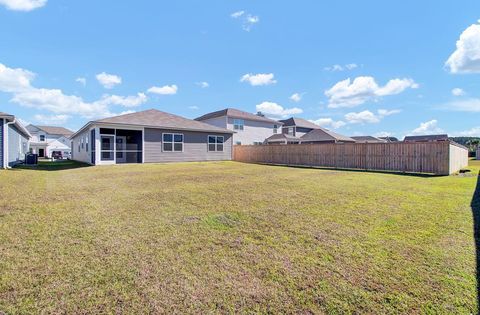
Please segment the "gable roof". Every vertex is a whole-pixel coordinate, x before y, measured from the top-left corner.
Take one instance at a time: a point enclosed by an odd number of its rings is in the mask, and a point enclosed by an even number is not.
[[[320,127],[317,128],[319,129],[314,129],[304,135],[300,138],[303,142],[316,142],[329,141],[350,142],[355,142],[355,140],[349,137],[345,136],[339,134],[324,128]]]
[[[314,129],[318,129],[321,128],[320,126],[302,118],[295,117],[291,117],[291,118],[283,120],[279,120],[285,125],[283,126],[294,126],[304,128]]]
[[[373,143],[383,143],[388,141],[386,140],[371,136],[352,136],[351,138],[355,140],[356,142]]]
[[[47,126],[31,125],[43,131],[48,134],[55,135],[59,135],[67,137],[71,136],[74,132],[70,130],[63,127],[53,126]]]
[[[122,115],[92,121],[88,123],[78,131],[71,136],[71,139],[88,126],[95,123],[104,124],[109,124],[132,125],[154,128],[158,128],[176,130],[199,131],[204,132],[231,133],[235,133],[233,131],[217,127],[201,122],[189,119],[176,115],[153,109]]]
[[[14,123],[15,127],[27,138],[30,139],[31,137],[31,135],[27,129],[16,119],[14,115],[9,114],[2,112],[0,112],[0,118],[2,118]]]
[[[296,141],[300,142],[300,138],[287,134],[274,134],[266,139],[265,141],[268,142],[275,142],[292,141]]]
[[[449,140],[447,134],[439,134],[437,135],[430,135],[410,136],[405,136],[404,141],[415,141],[419,142],[432,141],[445,141]]]
[[[199,117],[195,118],[196,121],[201,121],[214,118],[226,116],[229,117],[238,118],[246,120],[251,120],[255,121],[266,122],[281,125],[282,123],[272,119],[266,117],[232,108],[227,108],[221,110],[205,114]]]

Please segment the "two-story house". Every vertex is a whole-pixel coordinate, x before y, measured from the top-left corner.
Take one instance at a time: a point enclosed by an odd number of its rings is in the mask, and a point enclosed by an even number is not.
[[[313,130],[322,128],[321,127],[307,120],[301,118],[294,117],[287,119],[278,121],[283,124],[282,131],[283,134],[287,134],[291,136],[299,138]]]
[[[195,119],[195,120],[200,121],[222,128],[228,129],[234,131],[233,140],[234,145],[242,145],[263,144],[266,139],[274,134],[281,133],[281,128],[283,123],[266,117],[260,113],[254,114],[231,108],[227,108],[219,111],[209,113]]]
[[[60,151],[65,158],[71,154],[71,149],[70,144],[71,142],[69,138],[73,133],[72,131],[62,127],[50,126],[42,126],[29,124],[26,128],[32,136],[30,144],[30,151],[37,154],[40,157],[48,158],[51,157],[53,151]]]

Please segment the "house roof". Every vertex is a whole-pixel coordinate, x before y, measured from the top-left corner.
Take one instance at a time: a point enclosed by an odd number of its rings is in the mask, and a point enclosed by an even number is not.
[[[72,135],[74,132],[68,129],[63,127],[53,126],[47,126],[31,125],[43,131],[48,134],[56,135],[60,135],[68,137]]]
[[[410,136],[405,136],[404,141],[413,141],[417,142],[434,141],[445,141],[449,140],[447,134],[439,134],[437,135],[430,135]]]
[[[294,136],[286,134],[274,134],[266,139],[265,141],[268,142],[275,142],[292,141],[300,141],[300,138],[298,138]]]
[[[283,120],[279,120],[285,125],[283,126],[294,126],[304,128],[314,129],[318,129],[321,127],[320,126],[316,124],[302,118],[295,117],[291,117],[291,118]]]
[[[387,142],[386,140],[382,139],[372,136],[352,136],[351,138],[360,143],[383,143]]]
[[[399,141],[398,138],[394,137],[386,136],[388,137],[378,137],[379,139],[384,140],[387,142],[397,142]]]
[[[228,108],[213,112],[209,113],[194,119],[197,121],[201,121],[205,120],[224,116],[243,119],[263,122],[267,122],[282,125],[278,121],[256,114],[249,113],[247,112],[232,108]]]
[[[14,122],[14,124],[18,129],[21,133],[23,133],[29,140],[31,137],[31,135],[27,129],[16,119],[14,115],[9,114],[2,112],[0,112],[0,118],[3,118],[8,120],[12,122]]]
[[[300,138],[302,142],[316,142],[329,141],[350,142],[355,142],[355,140],[349,137],[341,135],[327,129],[320,127],[316,127],[319,129],[314,129],[304,135]]]
[[[217,127],[204,123],[154,109],[121,115],[92,121],[88,123],[78,131],[71,136],[71,138],[75,136],[89,125],[94,124],[110,124],[131,125],[155,128],[159,128],[175,130],[182,130],[206,132],[229,133],[234,133],[233,131],[226,129]]]

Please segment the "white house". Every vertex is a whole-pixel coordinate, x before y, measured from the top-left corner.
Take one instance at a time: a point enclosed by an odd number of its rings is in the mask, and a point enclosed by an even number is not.
[[[280,133],[283,123],[263,116],[262,114],[254,114],[231,108],[227,108],[219,111],[209,113],[195,119],[212,125],[234,131],[233,140],[234,145],[243,145],[262,144],[266,139],[275,134]]]
[[[31,136],[22,124],[17,120],[15,116],[6,113],[0,112],[0,168],[8,168],[24,161],[25,155],[28,151],[29,140]]]
[[[62,127],[50,126],[42,126],[29,124],[26,128],[32,136],[30,144],[30,148],[32,152],[38,154],[39,157],[43,157],[47,158],[51,157],[53,151],[58,151],[62,152],[63,156],[67,156],[71,154],[71,150],[69,137],[74,133],[72,131]]]

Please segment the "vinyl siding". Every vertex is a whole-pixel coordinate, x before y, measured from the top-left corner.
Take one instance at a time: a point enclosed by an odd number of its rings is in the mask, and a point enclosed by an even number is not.
[[[91,141],[90,136],[90,131],[91,130],[87,129],[85,131],[81,133],[76,135],[72,140],[73,144],[73,146],[71,149],[72,155],[72,159],[76,161],[87,163],[91,163],[91,151],[89,147],[87,152],[86,138],[89,137],[88,142],[90,146]],[[83,147],[82,149],[81,143],[83,138]],[[80,145],[80,149],[79,151],[79,147]]]
[[[233,136],[233,143],[241,142],[242,145],[251,145],[256,142],[263,143],[266,139],[274,134],[274,127],[275,123],[264,122],[244,119],[244,130],[234,130],[234,120],[237,118],[228,117],[227,129],[232,130],[236,132]],[[276,131],[281,134],[281,128],[280,124],[275,124],[279,127]]]
[[[4,134],[3,136],[4,128],[4,119],[0,119],[0,168],[4,168],[4,164],[3,166],[4,160],[3,154],[4,144]]]
[[[19,163],[24,161],[25,155],[28,151],[28,139],[20,133],[18,129],[13,125],[9,125],[8,136],[8,160],[9,166],[13,166]]]
[[[194,161],[207,161],[228,160],[232,160],[232,135],[228,134],[205,132],[181,131],[177,131],[146,128],[144,136],[144,155],[146,163],[171,162]],[[180,133],[184,135],[184,145],[183,152],[162,152],[162,133]],[[224,152],[208,152],[208,135],[224,136]]]

